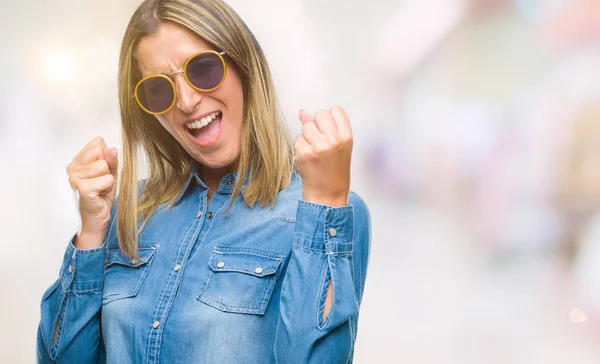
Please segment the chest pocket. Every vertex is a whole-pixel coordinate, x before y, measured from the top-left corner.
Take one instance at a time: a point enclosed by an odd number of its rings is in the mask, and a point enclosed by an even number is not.
[[[281,255],[246,248],[216,247],[209,260],[210,273],[197,299],[221,311],[230,312],[264,315],[275,285],[277,273],[283,259]]]
[[[136,296],[144,281],[156,250],[156,246],[139,246],[139,260],[134,261],[119,249],[108,249],[107,254],[105,268],[105,275],[103,287],[103,298],[102,303],[106,304],[118,299],[128,298]]]

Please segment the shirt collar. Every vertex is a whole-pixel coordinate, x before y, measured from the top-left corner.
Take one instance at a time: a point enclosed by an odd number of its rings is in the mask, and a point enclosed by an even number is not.
[[[175,205],[180,201],[188,190],[192,188],[194,183],[198,184],[202,190],[207,190],[208,188],[202,179],[198,165],[194,165],[183,188],[181,192],[175,201]],[[215,192],[222,194],[232,194],[235,183],[235,179],[238,177],[238,172],[233,172],[223,176],[221,180],[217,191]],[[249,172],[246,177],[242,186],[242,192],[243,192],[248,182]]]

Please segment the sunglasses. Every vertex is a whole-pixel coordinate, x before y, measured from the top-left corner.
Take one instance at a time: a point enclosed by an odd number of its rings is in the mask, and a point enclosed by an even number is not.
[[[225,80],[227,69],[223,56],[225,52],[218,52],[210,50],[198,53],[190,57],[185,63],[183,69],[173,73],[169,76],[162,74],[157,74],[148,76],[139,81],[135,88],[134,95],[139,106],[146,112],[153,115],[157,115],[165,113],[171,109],[176,103],[176,88],[172,79],[176,74],[183,73],[188,84],[197,91],[204,92],[210,92],[218,88]]]

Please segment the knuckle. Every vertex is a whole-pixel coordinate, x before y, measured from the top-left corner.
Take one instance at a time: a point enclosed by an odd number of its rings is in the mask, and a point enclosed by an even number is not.
[[[102,173],[107,174],[110,172],[110,169],[107,161],[103,159],[101,160],[99,160],[98,163],[100,167]]]
[[[307,133],[306,132],[311,130],[315,125],[315,123],[311,121],[303,124],[302,127],[303,133]]]
[[[347,135],[343,135],[340,137],[340,141],[345,144],[351,144],[353,141],[353,136],[350,134],[345,134]]]
[[[102,156],[103,152],[102,147],[100,144],[95,144],[93,148],[93,152],[94,156],[98,157]]]
[[[298,161],[304,162],[310,159],[310,150],[307,148],[299,148],[296,153],[295,156]]]
[[[326,141],[328,145],[333,147],[339,145],[340,143],[338,139],[335,135],[328,134],[327,136],[326,134]]]
[[[305,152],[305,148],[303,146],[299,145],[297,145],[295,149],[295,155],[298,156],[302,156]]]
[[[325,144],[318,144],[314,146],[314,150],[316,152],[312,154],[322,154],[329,150],[329,146]]]
[[[322,118],[328,114],[328,111],[327,111],[323,109],[319,109],[315,114],[315,118]]]
[[[333,105],[330,110],[330,111],[333,115],[334,113],[338,115],[339,117],[343,117],[345,116],[345,112],[343,108],[341,106],[337,105]]]
[[[78,191],[79,194],[82,195],[86,189],[86,184],[81,181],[75,181],[74,185],[74,189]]]

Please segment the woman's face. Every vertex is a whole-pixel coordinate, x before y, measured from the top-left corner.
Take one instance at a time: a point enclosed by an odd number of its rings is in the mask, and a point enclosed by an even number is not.
[[[228,64],[226,78],[219,88],[211,92],[205,93],[197,91],[188,84],[182,72],[171,77],[176,86],[177,102],[168,112],[156,116],[159,121],[193,158],[209,169],[223,169],[227,172],[233,171],[233,165],[240,153],[241,133],[243,114],[243,92],[241,80],[236,70]],[[143,77],[159,73],[170,75],[183,68],[184,64],[189,57],[204,50],[214,50],[220,52],[195,34],[186,29],[170,23],[163,23],[156,32],[140,41],[136,51],[136,57]],[[220,113],[209,124],[198,129],[199,123],[194,122],[214,113]],[[194,129],[189,129],[190,123],[196,124]]]

